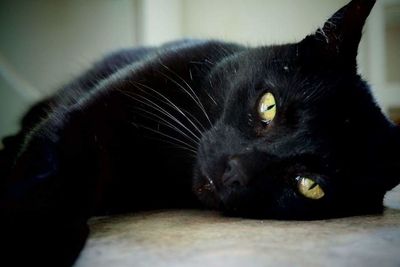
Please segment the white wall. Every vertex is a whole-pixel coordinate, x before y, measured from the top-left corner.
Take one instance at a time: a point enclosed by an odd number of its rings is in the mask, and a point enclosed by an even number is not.
[[[256,45],[290,42],[302,39],[306,35],[312,32],[318,28],[324,20],[340,7],[345,4],[348,0],[303,0],[299,1],[287,0],[216,0],[187,0],[183,2],[184,11],[183,14],[183,34],[196,37],[206,37],[221,38]]]
[[[385,112],[392,107],[400,107],[400,82],[392,82],[387,80],[389,65],[390,64],[397,65],[393,62],[387,62],[387,58],[386,53],[389,52],[386,48],[385,42],[390,41],[394,41],[399,38],[386,36],[386,21],[385,7],[396,7],[396,10],[391,10],[397,12],[397,16],[400,16],[400,0],[379,0],[376,4],[367,22],[367,29],[364,35],[364,44],[363,48],[364,56],[362,68],[368,81],[369,81],[378,102],[383,108]],[[400,61],[400,58],[396,58],[396,54],[389,56],[396,60]],[[400,69],[395,70],[400,77]],[[396,50],[400,49],[398,46]]]
[[[146,45],[157,45],[166,42],[178,39],[183,37],[182,30],[182,14],[183,10],[182,8],[183,0],[143,0],[137,1],[138,5],[138,13],[140,24],[138,29],[139,35],[138,33],[139,43]]]
[[[2,0],[0,4],[0,31],[1,35],[0,52],[8,63],[25,79],[34,87],[41,92],[47,92],[56,86],[72,77],[88,66],[90,62],[98,58],[100,54],[104,54],[111,50],[133,45],[135,36],[134,13],[134,5],[128,0],[106,1],[56,1],[52,0],[30,1],[20,1]]]
[[[123,47],[129,47],[137,43],[136,18],[136,1],[126,0],[90,0],[82,1],[74,0],[66,1],[44,0],[37,1],[25,0],[1,0],[0,5],[0,137],[16,131],[18,127],[17,121],[21,115],[28,107],[31,102],[50,93],[88,67],[91,63],[110,51]]]

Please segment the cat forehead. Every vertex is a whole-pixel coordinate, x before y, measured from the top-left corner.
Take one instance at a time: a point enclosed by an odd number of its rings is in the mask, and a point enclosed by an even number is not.
[[[311,68],[302,62],[298,55],[298,48],[297,44],[285,44],[287,45],[267,46],[250,49],[242,52],[225,62],[219,79],[226,83],[222,85],[228,87],[231,92],[232,97],[238,97],[234,93],[242,93],[244,98],[246,94],[250,95],[257,94],[259,90],[264,91],[268,89],[273,90],[277,93],[295,93],[297,89],[301,91],[308,90],[315,90],[324,86],[325,90],[329,90],[330,88],[334,87],[337,82],[336,77],[344,75],[340,71],[336,73],[330,69],[324,70],[324,67],[319,67]]]
[[[297,44],[287,44],[283,45],[266,46],[248,49],[248,50],[242,53],[236,58],[235,57],[236,62],[239,66],[240,70],[257,72],[260,71],[272,71],[276,68],[283,68],[287,69],[291,65],[298,63],[298,48]]]
[[[282,55],[281,47],[261,47],[259,48],[250,48],[235,54],[227,58],[218,64],[211,73],[211,80],[219,84],[219,87],[222,87],[226,93],[231,93],[245,90],[255,90],[260,87],[264,87],[264,82],[269,82],[271,83],[275,80],[279,80],[280,72],[286,72],[294,65],[295,59]],[[229,98],[229,94],[224,96]]]

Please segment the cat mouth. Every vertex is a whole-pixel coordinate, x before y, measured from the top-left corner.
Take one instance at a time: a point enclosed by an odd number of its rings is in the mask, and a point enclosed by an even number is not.
[[[200,184],[194,191],[195,191],[199,199],[207,205],[207,206],[212,207],[217,209],[221,207],[222,203],[222,201],[219,195],[217,186],[216,186],[214,182],[209,176],[205,175],[203,175],[204,183]]]
[[[199,186],[196,190],[197,193],[212,192],[217,193],[217,189],[213,181],[209,176],[205,175],[203,176],[206,181],[206,182]]]

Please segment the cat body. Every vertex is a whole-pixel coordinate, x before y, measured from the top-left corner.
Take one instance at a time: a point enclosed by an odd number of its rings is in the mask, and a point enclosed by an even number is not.
[[[35,105],[23,119],[21,132],[4,140],[5,147],[0,156],[2,229],[12,229],[3,233],[12,251],[23,242],[22,250],[34,262],[44,262],[44,250],[56,256],[45,260],[46,264],[70,265],[78,255],[88,234],[87,221],[90,216],[158,208],[213,208],[235,216],[289,219],[313,219],[381,212],[384,193],[399,183],[399,129],[386,118],[374,101],[367,84],[357,73],[356,58],[362,27],[374,3],[369,0],[353,0],[330,18],[321,29],[297,43],[253,48],[218,41],[186,40],[170,43],[160,47],[145,47],[119,51],[99,62],[90,70],[49,98]]]

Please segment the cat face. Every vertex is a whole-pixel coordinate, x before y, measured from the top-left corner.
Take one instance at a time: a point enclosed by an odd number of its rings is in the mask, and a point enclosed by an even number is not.
[[[399,182],[399,161],[396,157],[394,147],[399,147],[398,131],[384,116],[376,105],[365,82],[356,73],[356,56],[362,28],[374,1],[353,1],[331,17],[323,28],[296,44],[255,48],[230,57],[217,66],[210,77],[214,88],[218,88],[217,98],[221,104],[218,118],[211,129],[204,133],[199,148],[193,187],[200,200],[210,206],[235,215],[261,217],[309,219],[380,211],[384,193]]]

